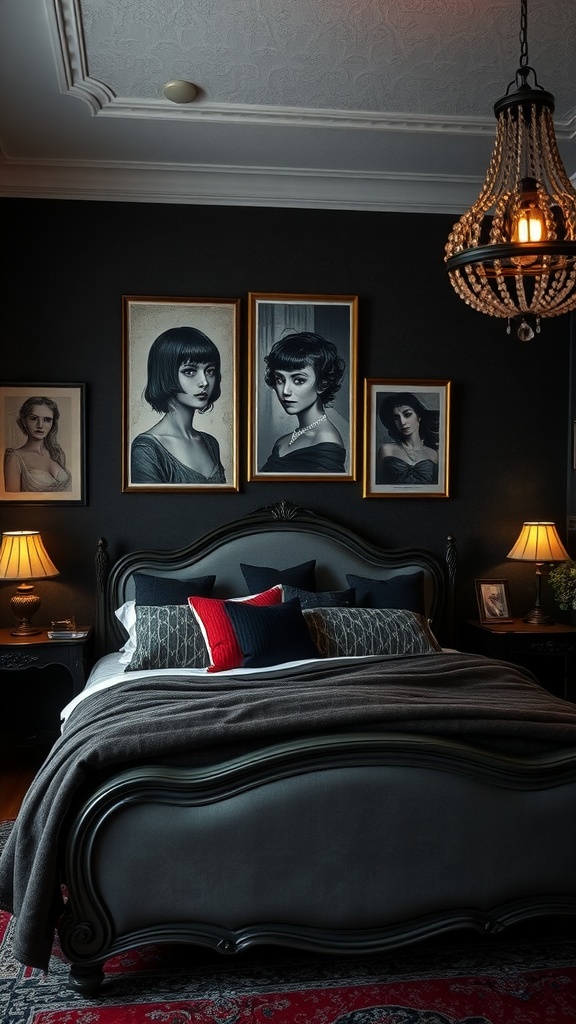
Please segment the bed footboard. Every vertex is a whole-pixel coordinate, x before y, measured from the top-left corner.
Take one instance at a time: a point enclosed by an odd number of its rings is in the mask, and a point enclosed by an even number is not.
[[[69,833],[64,874],[70,897],[59,930],[63,952],[72,961],[71,985],[90,996],[102,980],[102,962],[116,953],[152,942],[196,943],[229,955],[257,943],[280,944],[328,952],[363,952],[380,950],[464,926],[492,932],[529,916],[576,913],[576,815],[576,758],[565,756],[525,760],[489,754],[442,740],[378,734],[326,736],[281,744],[215,766],[198,768],[139,767],[110,778],[78,811]]]

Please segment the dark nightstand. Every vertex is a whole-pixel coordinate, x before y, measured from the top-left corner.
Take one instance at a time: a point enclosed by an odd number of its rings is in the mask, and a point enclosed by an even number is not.
[[[86,637],[67,640],[49,640],[46,630],[29,637],[14,637],[8,628],[0,629],[0,680],[2,687],[2,723],[0,727],[0,738],[9,745],[26,746],[53,742],[60,733],[60,711],[84,686],[89,671],[92,634],[91,628],[82,626],[77,631],[89,630]]]
[[[567,699],[574,699],[574,685],[576,681],[576,625],[557,623],[542,625],[527,623],[516,617],[512,622],[486,625],[476,621],[468,621],[464,628],[463,646],[469,650],[525,666],[531,670],[543,685]]]

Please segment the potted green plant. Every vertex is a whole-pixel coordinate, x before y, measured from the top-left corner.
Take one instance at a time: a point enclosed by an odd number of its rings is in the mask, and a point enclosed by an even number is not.
[[[556,602],[561,610],[570,612],[573,619],[576,614],[576,561],[570,560],[558,564],[550,571],[548,579]]]

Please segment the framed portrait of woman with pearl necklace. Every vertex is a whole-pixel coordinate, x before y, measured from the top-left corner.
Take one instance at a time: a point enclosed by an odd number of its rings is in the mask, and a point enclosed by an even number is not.
[[[357,296],[339,296],[249,293],[249,404],[248,480],[349,481],[356,479],[355,414],[358,301]]]
[[[365,429],[363,497],[449,497],[449,436],[450,382],[445,380],[424,381],[389,379],[366,379],[365,384]]]

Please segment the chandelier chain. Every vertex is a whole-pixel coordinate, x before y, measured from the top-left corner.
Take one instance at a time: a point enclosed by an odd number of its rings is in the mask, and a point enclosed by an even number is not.
[[[528,19],[527,10],[527,0],[521,0],[521,18],[520,41],[521,45],[520,56],[520,67],[524,68],[528,66],[528,51],[527,28]]]

